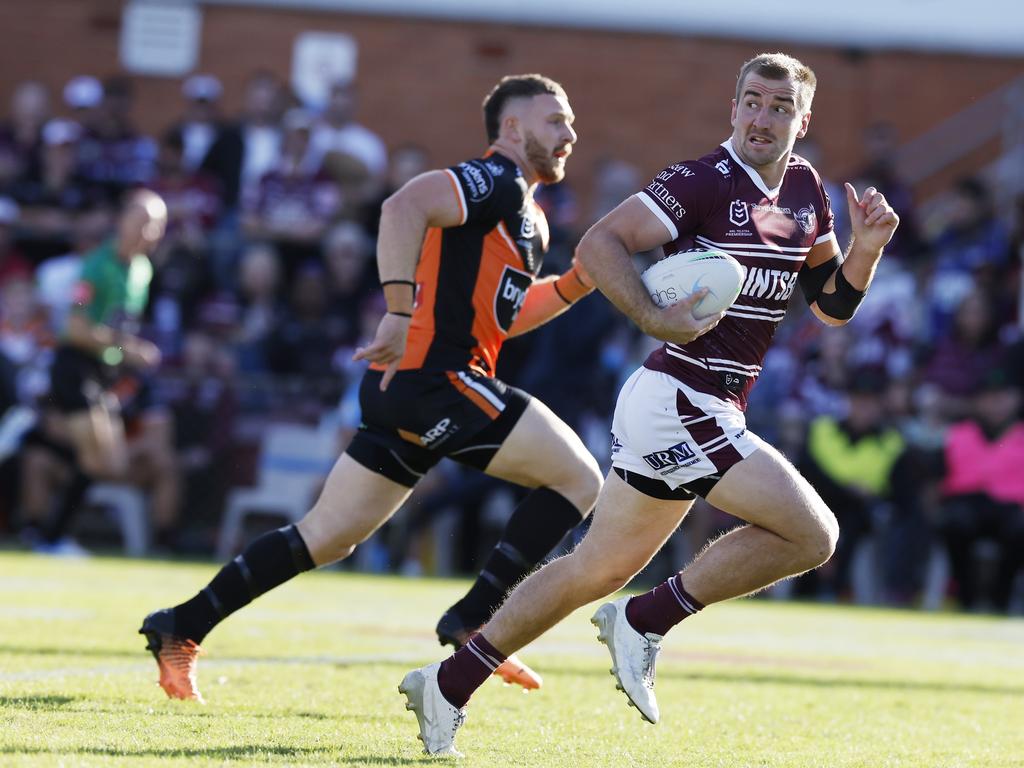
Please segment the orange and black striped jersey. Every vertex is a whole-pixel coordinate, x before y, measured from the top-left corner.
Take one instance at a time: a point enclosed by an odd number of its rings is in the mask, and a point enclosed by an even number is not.
[[[471,368],[493,377],[499,351],[540,268],[548,239],[547,223],[541,208],[527,195],[528,187],[516,163],[496,152],[445,169],[463,213],[459,226],[427,230],[416,272],[416,296],[406,349],[398,370],[456,371]]]

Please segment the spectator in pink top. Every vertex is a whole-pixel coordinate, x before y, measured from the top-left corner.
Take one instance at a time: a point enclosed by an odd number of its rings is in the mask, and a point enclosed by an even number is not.
[[[948,433],[945,446],[945,474],[941,487],[943,502],[940,528],[949,554],[961,604],[969,610],[978,607],[982,598],[977,569],[973,560],[975,543],[985,540],[992,541],[998,552],[996,571],[991,591],[991,604],[1004,613],[1008,609],[1015,577],[1024,562],[1024,456],[1024,423],[1019,416],[1022,401],[1020,387],[1002,369],[988,371],[974,400],[974,418],[954,425]]]

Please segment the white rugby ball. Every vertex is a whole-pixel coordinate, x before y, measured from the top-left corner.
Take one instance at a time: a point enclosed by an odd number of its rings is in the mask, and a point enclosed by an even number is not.
[[[650,294],[652,301],[661,308],[677,303],[699,289],[707,287],[710,292],[694,307],[694,315],[698,319],[716,314],[732,305],[739,293],[746,277],[746,269],[733,257],[721,251],[693,249],[672,254],[655,263],[641,274],[641,279]]]

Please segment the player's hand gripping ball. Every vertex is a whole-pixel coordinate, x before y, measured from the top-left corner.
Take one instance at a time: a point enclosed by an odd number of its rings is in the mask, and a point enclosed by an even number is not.
[[[696,291],[707,287],[708,293],[694,308],[694,317],[700,319],[717,314],[732,305],[739,293],[746,277],[746,269],[731,256],[721,251],[694,249],[672,254],[657,262],[641,274],[641,279],[651,296],[653,302],[661,308],[677,303]]]

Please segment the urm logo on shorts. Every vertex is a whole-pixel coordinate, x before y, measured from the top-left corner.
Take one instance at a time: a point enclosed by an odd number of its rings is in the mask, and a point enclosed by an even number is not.
[[[677,467],[696,457],[696,453],[690,445],[685,441],[677,444],[663,451],[658,451],[642,456],[646,463],[654,470],[659,470],[674,466]]]
[[[530,274],[506,266],[499,281],[494,301],[495,318],[499,326],[503,331],[508,332],[520,310],[529,288],[533,281]]]

